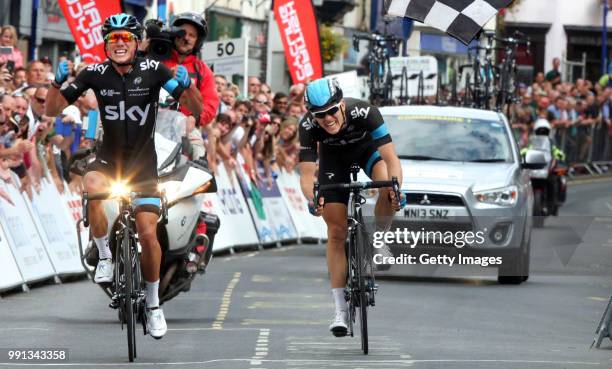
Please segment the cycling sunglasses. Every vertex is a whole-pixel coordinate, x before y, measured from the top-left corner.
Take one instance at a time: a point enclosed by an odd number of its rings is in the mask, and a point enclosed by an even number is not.
[[[334,115],[339,111],[340,107],[339,103],[338,105],[336,105],[327,110],[319,112],[314,112],[313,115],[314,117],[319,119],[323,119],[328,115]]]
[[[135,35],[129,32],[115,32],[108,34],[105,38],[105,40],[109,43],[118,43],[120,40],[124,43],[128,43],[136,39]]]

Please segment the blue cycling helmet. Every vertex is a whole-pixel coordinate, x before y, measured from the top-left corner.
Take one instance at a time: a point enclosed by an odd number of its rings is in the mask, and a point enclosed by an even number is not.
[[[139,40],[142,39],[143,28],[135,16],[124,13],[110,15],[105,21],[102,27],[102,35],[105,39],[110,32],[117,30],[125,30],[130,32],[134,34]]]
[[[313,112],[324,111],[337,104],[343,99],[343,93],[336,79],[322,78],[308,84],[305,95],[305,104],[308,111]]]

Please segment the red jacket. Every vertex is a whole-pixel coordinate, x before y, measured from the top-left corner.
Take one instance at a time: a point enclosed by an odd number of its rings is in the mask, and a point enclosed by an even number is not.
[[[198,88],[201,94],[203,101],[203,107],[199,122],[196,122],[197,125],[203,126],[209,124],[216,116],[220,102],[216,90],[214,79],[214,75],[210,68],[201,60],[194,55],[188,55],[180,65],[185,66],[190,75],[192,81]],[[170,68],[174,68],[179,64],[178,60],[179,54],[173,49],[170,59],[163,61],[163,64]],[[181,106],[180,111],[186,115],[193,115],[185,106]],[[197,77],[198,72],[200,76],[199,82]]]

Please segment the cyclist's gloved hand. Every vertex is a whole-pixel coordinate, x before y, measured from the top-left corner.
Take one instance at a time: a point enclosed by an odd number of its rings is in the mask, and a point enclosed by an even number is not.
[[[61,84],[65,82],[67,80],[69,72],[69,68],[68,61],[64,60],[59,63],[55,76],[55,81],[57,84]]]
[[[179,65],[177,69],[176,74],[174,78],[183,88],[189,88],[189,87],[191,83],[191,79],[187,70],[184,66],[180,65]]]
[[[315,216],[319,216],[322,215],[323,208],[324,202],[324,198],[320,196],[319,201],[319,205],[315,207],[314,201],[309,201],[308,204],[308,209],[311,214]]]

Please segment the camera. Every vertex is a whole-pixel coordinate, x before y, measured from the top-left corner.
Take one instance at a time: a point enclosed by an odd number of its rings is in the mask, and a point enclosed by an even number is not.
[[[163,22],[155,19],[150,19],[145,22],[145,26],[147,37],[150,41],[149,46],[147,51],[149,56],[154,59],[160,61],[166,60],[170,58],[171,52],[174,47],[174,42],[175,38],[182,37],[185,35],[185,31],[178,27],[164,27]]]

